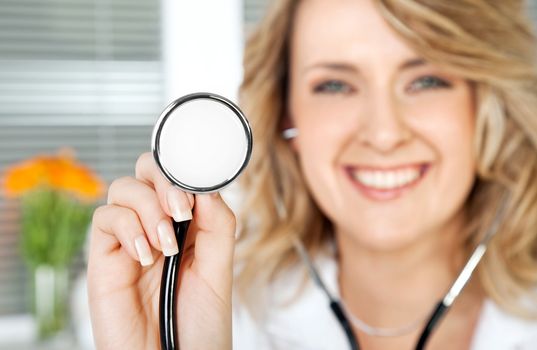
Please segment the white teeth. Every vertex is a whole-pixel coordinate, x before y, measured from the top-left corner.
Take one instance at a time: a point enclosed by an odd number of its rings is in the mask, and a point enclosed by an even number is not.
[[[419,168],[407,168],[402,170],[390,171],[381,171],[359,170],[353,172],[353,177],[363,185],[377,189],[389,190],[404,186],[416,180],[420,176],[420,172]]]

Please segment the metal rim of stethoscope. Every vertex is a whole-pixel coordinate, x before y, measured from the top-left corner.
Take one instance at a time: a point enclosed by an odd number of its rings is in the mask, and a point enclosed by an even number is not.
[[[472,277],[473,273],[487,250],[488,244],[498,230],[507,209],[508,198],[504,197],[491,224],[485,234],[472,253],[461,271],[443,298],[436,305],[429,317],[426,324],[421,333],[415,348],[417,350],[423,350],[428,339],[432,332],[446,313]],[[333,295],[327,288],[314,264],[302,243],[298,238],[294,238],[293,243],[301,259],[306,265],[309,274],[315,284],[320,288],[330,301],[330,307],[335,316],[343,329],[347,337],[352,350],[359,350],[360,348],[357,336],[353,332],[351,324],[342,305],[340,300]]]
[[[153,130],[151,146],[152,146],[152,153],[158,167],[164,176],[172,183],[184,190],[191,193],[209,193],[218,191],[229,185],[235,178],[237,178],[247,165],[251,157],[253,145],[253,140],[252,131],[248,121],[238,106],[228,99],[215,93],[200,92],[189,94],[175,100],[166,107],[159,117]],[[196,187],[186,184],[178,179],[164,166],[160,160],[160,136],[164,125],[175,109],[186,103],[198,99],[206,99],[218,102],[231,109],[240,121],[244,130],[247,146],[244,159],[240,167],[229,177],[220,183],[209,187]]]

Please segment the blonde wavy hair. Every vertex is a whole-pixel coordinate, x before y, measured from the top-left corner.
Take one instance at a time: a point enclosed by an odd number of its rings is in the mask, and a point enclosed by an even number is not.
[[[524,17],[524,1],[470,0],[373,0],[383,18],[407,43],[426,59],[458,74],[474,84],[477,98],[475,146],[478,166],[475,185],[466,203],[468,222],[465,242],[469,252],[483,236],[502,198],[508,198],[507,213],[478,270],[479,281],[486,294],[509,312],[526,317],[533,316],[519,300],[537,285],[537,76],[536,43],[529,20]],[[237,256],[241,269],[236,281],[240,298],[249,306],[256,305],[272,281],[282,273],[297,265],[299,258],[293,244],[293,238],[301,240],[310,254],[317,254],[332,237],[331,224],[311,198],[293,152],[281,134],[288,106],[289,45],[294,16],[299,0],[275,0],[258,26],[247,40],[244,57],[244,78],[240,91],[241,104],[252,125],[255,143],[251,164],[242,179],[246,197],[245,210],[240,216],[242,224]]]

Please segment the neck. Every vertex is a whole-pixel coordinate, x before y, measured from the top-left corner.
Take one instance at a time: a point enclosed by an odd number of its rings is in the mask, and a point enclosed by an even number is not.
[[[428,316],[434,306],[445,294],[457,275],[465,259],[464,252],[460,240],[462,221],[457,219],[436,232],[425,234],[418,241],[396,250],[384,251],[370,249],[354,239],[351,233],[340,232],[336,233],[339,255],[339,279],[341,295],[349,309],[357,316],[370,325],[378,327],[401,327]]]

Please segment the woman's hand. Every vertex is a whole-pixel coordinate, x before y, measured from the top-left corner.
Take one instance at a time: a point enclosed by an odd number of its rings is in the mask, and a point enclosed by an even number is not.
[[[160,173],[150,153],[143,153],[137,161],[135,178],[125,177],[114,181],[109,188],[108,204],[96,209],[93,219],[88,274],[89,301],[95,342],[98,349],[160,349],[159,324],[159,294],[164,255],[174,255],[177,251],[177,244],[171,224],[171,216],[180,221],[188,217],[194,208],[180,271],[177,301],[177,323],[180,348],[185,350],[200,349],[231,349],[231,303],[232,267],[236,225],[234,215],[218,194],[192,196],[172,186]]]

